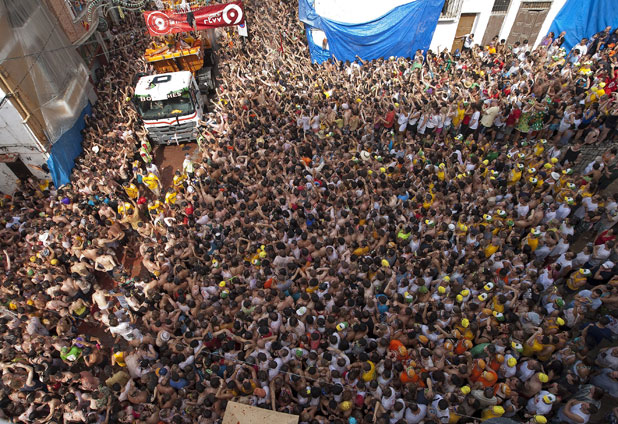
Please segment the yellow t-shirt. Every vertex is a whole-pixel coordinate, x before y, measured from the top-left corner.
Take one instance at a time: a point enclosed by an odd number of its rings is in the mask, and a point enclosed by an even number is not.
[[[363,381],[368,382],[374,380],[376,376],[375,366],[373,362],[371,361],[367,361],[367,362],[371,367],[372,368],[368,371],[363,373],[361,377]]]
[[[187,177],[183,174],[179,175],[174,175],[173,180],[173,184],[174,186],[178,186],[181,185],[184,180],[186,180]]]
[[[535,251],[538,246],[539,241],[538,239],[533,237],[529,237],[527,240],[527,244],[531,247],[532,251]]]
[[[540,352],[543,348],[543,344],[542,344],[535,339],[532,346],[529,346],[526,342],[523,346],[523,350],[522,355],[527,356],[531,356],[538,352]]]
[[[131,183],[128,187],[124,187],[125,191],[130,198],[132,199],[136,199],[138,196],[138,188],[134,185],[136,184]]]
[[[117,364],[122,367],[126,367],[126,363],[124,361],[124,352],[115,352],[113,355],[114,358],[116,363]]]
[[[157,188],[158,186],[159,179],[158,178],[155,174],[151,173],[150,173],[141,180],[146,184],[149,189],[153,190]]]
[[[509,183],[514,184],[518,182],[521,178],[522,176],[522,172],[520,171],[512,170],[511,173],[509,180]]]
[[[168,204],[175,204],[176,200],[177,193],[175,192],[167,192],[165,196],[165,203]]]
[[[148,210],[152,213],[157,214],[161,212],[163,207],[160,201],[158,200],[157,200],[148,206]]]
[[[455,127],[459,125],[462,121],[465,115],[465,109],[463,109],[458,106],[456,113],[452,120],[452,123]]]
[[[484,250],[484,251],[486,258],[488,258],[490,257],[498,250],[498,246],[496,246],[492,244],[489,244]]]

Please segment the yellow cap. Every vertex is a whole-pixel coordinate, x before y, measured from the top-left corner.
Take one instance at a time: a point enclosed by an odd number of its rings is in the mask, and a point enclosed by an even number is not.
[[[226,282],[224,281],[220,281],[219,286],[220,287],[222,288],[226,286]]]
[[[549,380],[548,375],[544,373],[539,373],[538,376],[539,380],[543,383],[547,383]]]
[[[461,291],[461,295],[464,296],[464,297],[469,295],[470,293],[471,292],[467,289],[465,289]]]
[[[441,294],[445,294],[446,292],[446,291],[445,287],[441,286],[438,287],[438,292]]]
[[[460,389],[462,393],[467,395],[468,394],[471,392],[471,388],[470,387],[466,385],[466,386],[461,387],[461,389]]]
[[[373,171],[372,170],[368,170],[368,174],[371,175],[373,174]]]
[[[452,281],[451,280],[449,276],[444,276],[443,279],[443,281],[448,282]]]
[[[458,302],[462,302],[463,300],[463,296],[460,294],[459,293],[456,297],[456,299]]]
[[[380,172],[385,173],[386,172],[386,168],[384,167],[380,167]]]
[[[489,164],[489,160],[485,159],[482,163],[486,166]]]
[[[488,295],[486,293],[482,293],[478,296],[478,300],[482,302],[483,301],[487,300]]]
[[[539,424],[545,424],[548,422],[546,417],[545,417],[542,415],[535,415],[534,418],[536,423]]]
[[[504,408],[501,406],[497,405],[492,408],[494,414],[501,415],[503,415],[505,412]]]
[[[59,263],[58,259],[54,259],[56,258],[53,259],[50,261],[51,265],[57,265]]]
[[[385,259],[382,259],[381,264],[382,266],[386,267],[390,267],[390,263]]]
[[[565,320],[560,317],[559,316],[556,320],[556,323],[560,326],[566,325],[565,324]]]
[[[507,365],[512,368],[513,366],[514,368],[517,364],[517,360],[514,357],[510,357],[507,361]]]
[[[461,323],[462,327],[467,328],[469,325],[469,320],[466,318],[465,318],[461,320]]]

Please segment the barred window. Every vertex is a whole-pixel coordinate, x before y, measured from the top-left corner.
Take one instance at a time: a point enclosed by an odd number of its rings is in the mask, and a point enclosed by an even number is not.
[[[492,12],[507,12],[509,7],[510,3],[511,0],[495,0],[493,5]]]

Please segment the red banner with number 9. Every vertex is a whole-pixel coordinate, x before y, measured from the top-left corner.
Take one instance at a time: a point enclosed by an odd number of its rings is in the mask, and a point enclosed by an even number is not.
[[[185,12],[163,11],[155,11],[143,12],[145,21],[150,35],[154,36],[193,31],[194,29],[203,30],[211,28],[237,25],[244,24],[245,20],[243,6],[241,1],[235,1],[229,3],[202,7],[194,10],[190,13]]]

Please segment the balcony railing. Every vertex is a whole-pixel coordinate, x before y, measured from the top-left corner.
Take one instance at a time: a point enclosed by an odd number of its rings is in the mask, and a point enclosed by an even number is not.
[[[454,19],[458,17],[461,11],[462,7],[463,0],[446,0],[443,7],[441,12],[440,19]]]

